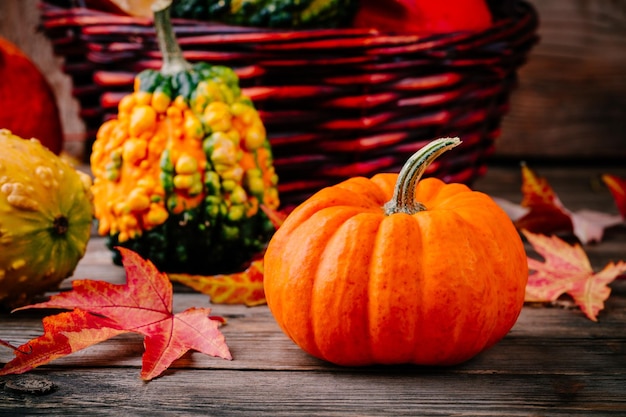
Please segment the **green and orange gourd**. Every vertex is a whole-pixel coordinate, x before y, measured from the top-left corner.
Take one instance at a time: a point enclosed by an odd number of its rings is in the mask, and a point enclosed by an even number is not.
[[[137,75],[133,92],[120,100],[117,117],[104,123],[98,131],[91,155],[91,166],[94,177],[94,201],[99,233],[108,237],[109,248],[126,247],[153,261],[157,267],[166,272],[211,274],[239,268],[255,254],[262,251],[275,229],[262,209],[263,205],[271,209],[278,208],[277,176],[274,169],[271,150],[263,123],[251,100],[241,94],[237,76],[231,68],[200,63],[192,65],[185,60],[173,34],[169,16],[169,2],[156,2],[155,21],[163,62],[161,71],[147,70]]]
[[[311,355],[340,365],[355,366],[374,364],[392,364],[451,365],[463,362],[495,344],[507,334],[516,321],[523,305],[528,272],[525,252],[520,236],[509,218],[490,197],[460,184],[447,184],[436,178],[419,179],[427,165],[442,152],[457,145],[460,140],[444,138],[433,142],[411,157],[399,174],[378,174],[371,178],[356,177],[319,191],[294,210],[271,239],[264,258],[264,287],[269,308],[282,329],[294,342]]]

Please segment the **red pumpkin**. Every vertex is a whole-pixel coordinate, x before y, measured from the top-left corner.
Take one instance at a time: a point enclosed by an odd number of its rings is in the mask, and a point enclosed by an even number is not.
[[[0,129],[8,129],[15,135],[28,139],[34,137],[55,154],[59,154],[62,149],[63,135],[59,112],[54,93],[47,81],[35,64],[15,45],[0,36],[0,91]]]
[[[357,27],[372,28],[388,32],[395,32],[416,33],[424,35],[462,31],[484,31],[492,25],[493,21],[488,2],[483,0],[392,0],[361,0],[360,7],[354,19],[353,25]]]
[[[509,218],[490,197],[460,184],[446,184],[435,178],[419,179],[428,163],[444,151],[458,144],[458,139],[440,139],[428,145],[411,158],[399,174],[379,174],[369,179],[357,177],[319,191],[292,212],[270,241],[266,252],[264,285],[269,308],[282,329],[294,342],[311,355],[340,365],[397,364],[449,365],[461,363],[493,345],[506,335],[515,323],[522,308],[528,273],[525,251],[520,237]]]

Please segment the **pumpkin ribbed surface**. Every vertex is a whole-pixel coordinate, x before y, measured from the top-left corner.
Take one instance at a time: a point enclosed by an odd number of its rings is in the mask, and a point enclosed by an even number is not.
[[[398,174],[379,174],[370,179],[356,177],[318,192],[295,209],[270,241],[265,257],[265,288],[268,305],[281,328],[298,345],[312,355],[340,365],[399,364],[451,365],[465,361],[494,344],[508,333],[521,311],[528,272],[525,253],[520,237],[509,219],[490,197],[460,184],[447,184],[431,177],[418,183],[415,189],[415,199],[426,208],[413,214],[398,212],[387,215],[383,207],[392,198]]]

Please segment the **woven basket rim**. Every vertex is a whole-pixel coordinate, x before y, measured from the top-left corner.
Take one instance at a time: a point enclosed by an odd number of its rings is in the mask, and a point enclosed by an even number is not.
[[[515,13],[509,16],[494,18],[493,24],[484,30],[443,33],[426,33],[392,32],[369,28],[344,27],[340,28],[318,28],[290,29],[232,25],[220,22],[181,18],[173,18],[172,22],[180,39],[191,36],[184,32],[183,28],[202,28],[217,34],[257,34],[280,35],[290,39],[298,38],[303,39],[310,39],[344,37],[384,37],[394,41],[403,40],[418,42],[431,42],[435,39],[470,39],[509,30],[512,22],[526,20],[533,26],[538,26],[538,15],[534,6],[527,0],[515,0]],[[68,25],[68,17],[85,17],[83,24],[76,24],[72,26],[99,26],[126,25],[146,27],[150,32],[154,31],[152,18],[139,17],[92,8],[85,6],[76,6],[64,7],[42,0],[42,19],[44,28],[51,29],[58,24],[60,26]],[[108,24],[105,17],[111,18]],[[87,19],[90,17],[97,17],[97,19]]]

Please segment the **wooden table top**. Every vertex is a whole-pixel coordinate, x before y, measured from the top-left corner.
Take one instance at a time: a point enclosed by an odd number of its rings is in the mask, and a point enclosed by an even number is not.
[[[0,377],[0,416],[46,415],[73,416],[311,416],[424,416],[459,415],[484,416],[626,416],[626,279],[611,283],[612,293],[596,323],[589,320],[577,308],[529,305],[525,306],[514,328],[500,343],[467,363],[449,368],[428,368],[413,366],[342,368],[312,358],[295,346],[279,329],[266,306],[255,307],[211,305],[214,314],[226,317],[229,324],[222,329],[234,358],[232,362],[195,353],[187,353],[159,378],[146,383],[139,376],[143,348],[141,336],[124,334],[21,375]],[[606,171],[626,177],[626,168],[597,167],[593,168],[541,167],[538,172],[548,179],[566,206],[573,210],[586,208],[617,214],[612,198],[599,182],[598,175]],[[94,236],[89,245],[88,252],[78,265],[74,277],[124,283],[124,269],[112,264],[103,240]],[[51,311],[32,310],[0,315],[0,338],[19,345],[41,334],[41,319]],[[519,166],[513,164],[507,167],[491,167],[487,175],[475,184],[476,189],[517,202],[521,199]],[[594,269],[598,270],[608,262],[626,259],[626,226],[608,229],[603,243],[585,246]],[[210,305],[208,297],[177,286],[174,301],[175,311]],[[8,389],[18,383],[53,384],[54,390],[40,395]],[[0,348],[0,365],[14,357],[9,349]],[[69,278],[62,286],[69,287]]]

